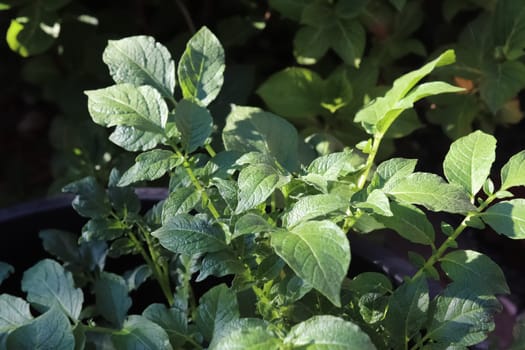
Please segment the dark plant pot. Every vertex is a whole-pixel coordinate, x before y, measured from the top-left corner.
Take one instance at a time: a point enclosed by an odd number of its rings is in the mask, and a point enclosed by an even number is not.
[[[79,233],[82,227],[87,220],[76,213],[71,206],[73,196],[65,194],[57,196],[33,201],[8,208],[0,209],[0,261],[6,262],[15,267],[15,273],[2,283],[0,287],[0,293],[9,293],[15,295],[23,296],[20,290],[20,283],[24,271],[42,259],[51,257],[43,248],[38,232],[45,229],[58,229]],[[352,262],[349,273],[351,277],[365,271],[385,272],[397,285],[403,281],[403,276],[412,275],[418,270],[398,253],[362,235],[351,236]],[[504,309],[502,313],[497,316],[497,327],[495,332],[504,344],[509,342],[512,337],[512,328],[516,319],[517,308],[507,297],[501,298]],[[168,193],[166,188],[140,188],[136,190],[141,201],[143,209],[148,209],[160,200],[165,199]],[[144,306],[152,302],[163,302],[163,297],[156,285],[151,281],[132,296],[136,300],[145,300],[136,294],[145,295],[147,302]],[[201,295],[207,290],[225,279],[208,278],[203,282],[193,284],[197,295]],[[117,270],[123,271],[140,263],[141,259],[119,259],[118,263],[125,266],[117,266]],[[432,295],[437,294],[442,287],[436,282],[431,280],[430,289]],[[141,312],[143,307],[135,304],[130,312]],[[108,269],[112,271],[113,266],[108,261]]]

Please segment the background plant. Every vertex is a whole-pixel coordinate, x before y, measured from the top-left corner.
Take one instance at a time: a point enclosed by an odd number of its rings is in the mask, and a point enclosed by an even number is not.
[[[102,56],[115,83],[107,88],[87,91],[89,112],[94,123],[113,129],[109,140],[127,150],[141,152],[128,170],[113,169],[106,190],[91,176],[65,186],[64,191],[77,194],[72,205],[87,221],[78,244],[76,234],[52,230],[41,232],[45,248],[64,264],[46,258],[25,272],[21,285],[27,299],[1,294],[0,346],[10,348],[34,348],[44,345],[56,349],[90,346],[123,349],[138,346],[149,348],[198,348],[225,349],[263,346],[276,349],[315,348],[333,344],[350,349],[422,349],[463,348],[483,341],[494,326],[492,316],[501,308],[495,295],[509,292],[502,270],[488,257],[475,251],[456,249],[456,240],[467,227],[479,228],[488,225],[512,239],[524,238],[525,202],[507,190],[524,184],[525,150],[509,158],[501,169],[498,186],[489,178],[496,148],[496,138],[479,130],[453,142],[443,162],[444,177],[416,170],[416,159],[393,158],[375,165],[381,143],[403,113],[422,98],[443,93],[457,93],[464,90],[441,81],[417,84],[437,67],[454,63],[454,51],[446,51],[419,69],[397,78],[390,90],[361,109],[353,118],[369,136],[358,147],[321,155],[301,138],[293,126],[282,118],[258,108],[233,105],[221,133],[222,147],[213,146],[214,122],[208,106],[218,95],[224,81],[224,51],[218,39],[204,26],[189,41],[176,67],[167,49],[149,36],[135,36],[109,42]],[[411,254],[419,270],[397,287],[381,272],[351,271],[351,237],[383,228],[391,229],[409,241],[428,246],[429,258]],[[131,184],[160,178],[169,175],[170,195],[143,215]],[[127,315],[132,302],[128,293],[150,278],[158,283],[166,302],[150,304],[140,315]],[[146,263],[119,275],[105,270],[106,258],[126,255],[140,255]],[[438,245],[435,230],[426,215],[430,211],[443,211],[463,217],[457,226],[443,222],[439,230],[449,237]],[[195,292],[194,273],[197,282],[213,277],[230,276],[230,284],[218,284],[199,297]],[[445,289],[431,297],[427,280],[439,279],[439,269],[448,277]],[[0,280],[8,276],[13,267],[2,262]],[[34,318],[30,305],[40,314]]]

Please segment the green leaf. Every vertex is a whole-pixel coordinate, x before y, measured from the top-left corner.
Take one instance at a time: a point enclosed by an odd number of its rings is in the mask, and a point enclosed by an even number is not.
[[[417,159],[392,158],[379,164],[377,168],[371,183],[371,189],[379,188],[379,189],[383,188],[384,191],[388,191],[397,181],[413,173],[415,169],[417,163]]]
[[[223,75],[225,67],[224,58],[224,51],[220,42],[210,30],[206,27],[202,27],[189,41],[179,63],[178,69],[179,81],[184,98],[205,106],[211,103],[218,95],[223,83]]]
[[[367,132],[371,134],[378,132],[384,134],[389,127],[401,113],[405,109],[410,108],[412,103],[418,98],[435,94],[433,90],[436,88],[436,93],[440,93],[447,90],[444,85],[425,85],[418,90],[417,88],[413,90],[413,95],[409,97],[407,95],[417,83],[423,78],[429,74],[437,67],[453,63],[455,60],[455,55],[453,50],[447,50],[437,58],[418,69],[410,72],[402,76],[395,80],[392,87],[384,96],[374,100],[359,111],[353,121],[361,123]],[[406,96],[407,100],[401,100]]]
[[[272,75],[258,88],[257,93],[263,100],[270,110],[281,116],[288,118],[312,118],[320,114],[321,110],[321,100],[323,81],[321,77],[315,72],[306,68],[290,67]]]
[[[310,1],[308,0],[269,0],[269,6],[277,10],[282,16],[289,18],[298,22],[300,20],[301,14],[304,8]]]
[[[495,159],[496,139],[491,135],[486,134],[481,131],[476,131],[453,142],[445,158],[443,165],[445,175],[449,182],[457,184],[461,186],[472,196],[476,195],[483,185],[490,173],[491,166]]]
[[[110,141],[130,152],[142,151],[146,151],[154,148],[166,138],[163,134],[141,130],[131,126],[118,125],[109,137]]]
[[[242,235],[264,232],[269,232],[274,230],[274,228],[266,219],[259,215],[254,213],[248,213],[243,216],[239,218],[235,224],[234,231],[234,237],[238,237]]]
[[[230,251],[225,250],[206,254],[202,260],[198,275],[195,281],[199,282],[204,280],[210,276],[221,277],[232,274],[242,273],[245,271],[245,267],[235,254]]]
[[[294,348],[313,350],[331,349],[352,350],[375,350],[376,348],[366,333],[361,330],[358,326],[350,322],[334,316],[326,315],[315,316],[294,326],[290,331],[283,342],[290,345]]]
[[[103,89],[84,91],[88,98],[88,110],[94,122],[100,125],[107,127],[122,125],[158,134],[163,134],[168,118],[168,107],[159,92],[153,88],[146,85],[137,87],[130,84],[118,84]]]
[[[429,295],[428,286],[425,278],[421,277],[414,280],[405,282],[399,287],[394,292],[390,298],[388,310],[384,323],[389,335],[388,342],[395,347],[406,348],[408,342],[418,332],[425,322],[427,318],[427,313],[429,306]]]
[[[8,349],[31,349],[54,350],[68,350],[73,349],[75,345],[75,341],[69,321],[66,316],[59,307],[55,306],[43,314],[32,321],[12,331],[7,338],[6,344]]]
[[[509,294],[510,291],[503,273],[500,267],[486,255],[470,250],[458,250],[450,253],[440,259],[442,269],[447,275],[451,279],[457,283],[461,283],[470,289],[474,290],[479,294]]]
[[[181,348],[184,344],[189,336],[188,334],[187,317],[185,313],[175,308],[168,308],[163,304],[150,304],[144,311],[142,315],[149,320],[162,327],[168,336],[171,344],[175,349]]]
[[[99,185],[94,177],[90,176],[69,184],[62,189],[62,192],[74,193],[76,195],[72,202],[73,208],[82,216],[91,218],[107,216],[111,211],[111,206],[109,200],[103,187]]]
[[[478,291],[470,288],[467,288],[462,284],[451,283],[433,302],[432,308],[434,311],[428,327],[426,337],[445,344],[449,344],[469,346],[482,342],[494,328],[493,315],[501,309],[499,302],[494,296],[485,296],[479,295]]]
[[[356,172],[364,167],[365,163],[365,158],[352,151],[344,151],[342,152],[335,152],[317,158],[312,161],[308,167],[306,174],[302,176],[302,180],[314,186],[326,194],[328,191],[328,185],[330,181],[336,181],[349,174]]]
[[[343,212],[348,207],[348,203],[347,203],[336,196],[327,194],[319,194],[317,195],[313,195],[301,197],[282,218],[284,227],[290,228],[302,222],[327,215],[336,211]]]
[[[114,167],[109,174],[108,187],[107,192],[111,205],[116,212],[118,216],[123,217],[133,214],[139,214],[141,207],[141,203],[139,198],[134,189],[130,187],[119,187],[118,184],[122,176],[122,172]]]
[[[159,91],[164,98],[173,99],[173,94],[176,82],[175,73],[175,65],[167,48],[155,41],[154,37],[146,36],[132,36],[119,40],[109,40],[102,57],[104,62],[108,67],[113,80],[118,84],[128,83],[137,86],[148,85]]]
[[[61,27],[55,12],[47,10],[37,3],[25,7],[18,13],[18,17],[12,20],[6,34],[6,39],[10,49],[23,57],[27,57],[40,54],[46,51],[52,46],[59,35]]]
[[[123,277],[126,283],[129,292],[130,291],[136,290],[152,276],[152,271],[150,267],[146,264],[142,264],[130,270],[125,271],[122,277]]]
[[[290,171],[296,170],[298,163],[298,137],[296,129],[287,121],[271,113],[265,112],[258,108],[237,106],[232,106],[231,112],[227,117],[222,136],[225,149],[231,151],[237,151],[243,153],[254,152],[259,152],[271,155],[277,159],[280,164]]]
[[[4,262],[0,261],[0,285],[1,285],[3,281],[9,277],[9,275],[13,273],[14,271],[14,267]]]
[[[388,217],[391,217],[393,214],[390,207],[390,202],[387,196],[382,190],[378,189],[374,189],[370,193],[366,199],[366,201],[353,203],[354,206],[358,208],[364,208],[371,209],[373,213]]]
[[[173,350],[167,333],[162,327],[142,316],[134,315],[130,315],[126,321],[121,332],[115,333],[110,337],[116,350],[140,349],[143,350],[156,350],[160,349],[167,350]]]
[[[238,183],[239,188],[238,197],[238,203],[234,213],[239,214],[256,206],[262,203],[278,188],[284,185],[290,181],[290,176],[284,176],[273,167],[263,164],[258,164],[256,165],[250,165],[243,169],[239,172]]]
[[[507,59],[514,60],[523,55],[525,47],[525,10],[519,1],[507,0],[498,1],[494,13],[492,30],[495,40],[495,44],[501,46]]]
[[[232,322],[224,327],[221,332],[215,335],[209,347],[210,350],[254,350],[258,349],[273,350],[280,350],[281,340],[269,330],[266,322],[260,319],[254,319],[244,318]]]
[[[207,109],[187,100],[181,100],[178,104],[175,113],[175,121],[177,128],[181,134],[181,138],[183,147],[186,152],[190,153],[203,146],[208,138],[211,134],[213,130],[213,120],[211,114]]]
[[[512,199],[512,200],[500,202],[488,208],[485,212],[480,214],[483,221],[490,226],[497,232],[506,236],[512,239],[525,239],[525,199]]]
[[[346,2],[339,2],[335,7],[321,2],[312,2],[304,8],[301,18],[301,23],[309,25],[299,30],[294,40],[294,52],[299,63],[304,64],[314,64],[320,57],[324,55],[328,48],[332,48],[341,58],[348,65],[359,66],[360,60],[364,50],[365,42],[365,32],[360,22],[353,18],[361,11],[363,3],[359,1],[357,5]]]
[[[367,324],[374,324],[384,319],[385,315],[388,310],[388,294],[390,294],[393,288],[389,279],[384,274],[373,272],[364,272],[353,278],[345,287],[345,289],[352,292],[351,297],[356,300],[360,315]],[[355,305],[355,301],[350,303]]]
[[[169,221],[170,218],[176,215],[189,213],[199,202],[201,197],[199,192],[191,187],[182,187],[170,192],[169,197],[165,200],[162,211],[162,223],[165,224]]]
[[[29,269],[24,272],[22,283],[22,290],[27,292],[27,299],[39,312],[44,312],[51,308],[56,307],[73,320],[77,321],[82,308],[82,304],[84,299],[82,290],[74,288],[74,283],[72,274],[55,261],[48,259],[44,259]]]
[[[101,272],[99,278],[95,281],[94,290],[96,301],[96,309],[104,318],[112,323],[117,329],[121,329],[128,311],[131,306],[132,301],[128,294],[128,287],[125,280],[121,276],[111,273],[105,272]]]
[[[390,3],[395,7],[397,11],[402,11],[404,7],[406,4],[406,0],[389,0]]]
[[[108,241],[116,239],[122,237],[125,233],[127,229],[127,225],[119,220],[114,219],[110,218],[95,218],[90,220],[83,226],[82,231],[82,239],[84,242],[95,241],[103,240]],[[75,241],[70,243],[75,244]]]
[[[30,311],[30,305],[24,299],[7,294],[0,294],[0,338],[1,340],[1,334],[7,333],[31,321],[33,318]]]
[[[204,294],[199,301],[199,305],[196,310],[196,315],[195,322],[199,331],[207,341],[211,340],[214,334],[221,331],[221,328],[230,322],[239,318],[239,308],[236,293],[234,292],[224,284],[217,285]]]
[[[434,229],[424,212],[416,207],[409,204],[402,204],[394,202],[390,202],[390,209],[393,215],[391,216],[373,216],[380,222],[388,228],[392,229],[404,238],[412,242],[421,244],[430,245],[434,243],[435,235]]]
[[[501,172],[501,181],[502,183],[501,190],[505,190],[512,187],[517,186],[525,186],[525,151],[521,151],[511,157],[507,163],[502,167]]]
[[[491,112],[494,114],[509,100],[517,95],[519,91],[525,87],[525,65],[518,61],[507,61],[502,63],[494,64],[494,62],[488,62],[482,66],[483,77],[480,82],[479,87],[481,99],[486,102]]]
[[[322,27],[314,27],[306,26],[299,29],[296,34],[293,41],[294,47],[294,54],[298,63],[305,65],[315,64],[327,52],[330,47],[330,42],[326,40],[326,36],[331,35]]]
[[[299,224],[290,231],[277,231],[271,234],[271,244],[277,253],[292,269],[299,277],[303,279],[324,295],[336,306],[340,306],[340,292],[342,282],[347,273],[351,256],[349,243],[343,231],[335,224],[329,221],[312,221]]]
[[[442,178],[437,175],[429,173],[416,172],[401,179],[392,186],[387,193],[391,195],[397,200],[401,202],[421,205],[429,210],[436,211],[444,211],[452,213],[465,213],[476,209],[470,202],[467,193],[460,187],[456,185],[446,183]]]
[[[77,264],[81,263],[81,258],[78,246],[78,235],[65,231],[51,229],[39,231],[39,236],[42,241],[43,246],[46,251],[63,261],[72,264]]]
[[[185,214],[180,214],[172,217],[166,224],[151,234],[158,238],[161,245],[172,252],[187,254],[194,254],[219,251],[226,248],[225,237],[224,232],[217,226],[212,223],[204,216],[193,216]]]
[[[170,171],[182,163],[183,159],[179,157],[174,153],[167,150],[157,149],[145,152],[137,156],[135,160],[136,163],[124,173],[118,183],[118,186],[126,186],[135,182],[143,180],[154,180],[162,177],[165,173]]]

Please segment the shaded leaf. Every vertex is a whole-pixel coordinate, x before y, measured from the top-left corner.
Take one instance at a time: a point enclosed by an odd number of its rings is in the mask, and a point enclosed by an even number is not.
[[[93,218],[107,216],[111,211],[111,206],[109,200],[103,187],[99,185],[94,177],[89,176],[66,185],[61,191],[64,192],[74,193],[76,195],[72,202],[72,206],[81,216]]]
[[[182,145],[187,153],[190,153],[203,146],[213,130],[213,120],[211,114],[207,109],[187,100],[180,100],[175,111],[175,121],[177,128],[181,134]]]
[[[186,338],[190,336],[188,334],[187,317],[185,313],[175,308],[168,308],[162,304],[150,304],[144,311],[142,315],[149,320],[162,327],[168,335],[171,345],[175,348],[179,348],[186,343]]]
[[[75,341],[69,321],[67,317],[59,307],[55,306],[50,308],[47,312],[36,318],[30,322],[12,331],[7,338],[6,344],[8,349],[31,349],[54,350],[68,350],[73,349],[75,345]]]
[[[295,67],[289,67],[272,75],[258,88],[257,93],[264,101],[270,110],[281,116],[288,118],[312,118],[321,113],[321,100],[323,80],[316,72],[305,68]]]
[[[433,226],[427,218],[424,212],[416,207],[409,204],[402,204],[394,202],[390,202],[390,209],[393,215],[391,216],[375,216],[376,219],[387,227],[396,231],[399,235],[412,242],[421,244],[430,245],[434,243],[435,234]]]
[[[1,285],[3,281],[9,277],[9,275],[13,273],[14,271],[14,267],[4,262],[0,261],[0,285]]]
[[[72,274],[55,261],[45,258],[29,269],[24,272],[22,283],[22,290],[27,292],[27,299],[38,311],[43,312],[55,307],[63,313],[73,320],[78,320],[84,299],[82,290],[74,288],[74,283]]]
[[[262,111],[261,109],[252,107],[232,106],[231,112],[227,117],[222,136],[225,149],[232,151],[238,151],[242,153],[254,152],[254,151],[272,155],[283,166],[290,171],[295,170],[298,164],[298,157],[297,153],[298,145],[298,138],[296,129],[287,121],[271,113]]]
[[[411,338],[418,332],[425,322],[427,318],[427,313],[429,306],[429,295],[428,286],[425,278],[420,277],[414,280],[405,282],[395,290],[389,300],[389,306],[384,323],[389,335],[388,341],[391,345],[395,344],[400,347],[405,347]]]
[[[224,284],[217,285],[204,294],[199,301],[199,305],[196,310],[196,314],[195,323],[199,330],[206,340],[211,340],[214,334],[221,331],[221,328],[228,324],[230,322],[239,318],[239,308],[236,293]]]
[[[201,197],[198,191],[191,187],[182,187],[170,192],[169,197],[165,201],[162,210],[162,223],[164,224],[168,222],[170,218],[176,215],[189,213],[199,202]]]
[[[132,301],[128,294],[128,286],[125,281],[121,276],[111,273],[105,272],[101,272],[100,276],[96,281],[94,285],[94,290],[96,301],[96,309],[104,318],[112,323],[118,329],[122,328],[122,326],[127,315],[127,312],[131,306]]]

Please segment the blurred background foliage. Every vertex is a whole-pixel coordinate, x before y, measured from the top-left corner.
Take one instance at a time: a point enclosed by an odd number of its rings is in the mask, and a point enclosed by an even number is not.
[[[111,84],[101,54],[108,40],[139,34],[151,35],[167,46],[175,59],[181,56],[187,38],[200,26],[206,25],[218,36],[226,50],[227,65],[225,85],[219,98],[209,107],[220,130],[231,103],[260,106],[286,118],[295,124],[311,146],[320,154],[352,146],[366,138],[360,127],[352,122],[355,113],[370,100],[383,93],[396,77],[432,58],[447,48],[455,48],[457,55],[457,64],[437,71],[437,76],[467,89],[463,95],[443,95],[418,104],[416,110],[405,113],[389,133],[389,142],[383,153],[419,158],[428,171],[436,171],[450,141],[479,128],[499,135],[501,152],[512,154],[522,149],[523,118],[522,103],[525,84],[525,7],[520,0],[247,0],[224,1],[204,0],[134,0],[130,1],[56,0],[0,0],[0,27],[6,38],[0,47],[1,57],[0,116],[2,120],[0,131],[0,207],[57,191],[66,184],[90,174],[104,181],[113,166],[126,166],[131,160],[107,139],[107,131],[91,123],[87,113],[85,90]]]

